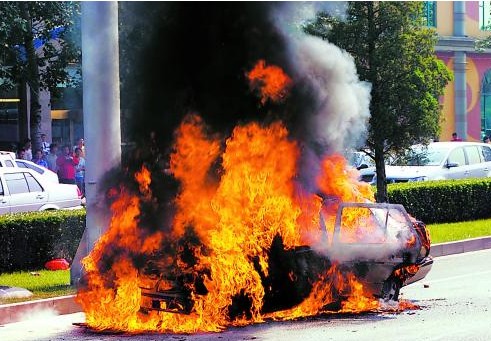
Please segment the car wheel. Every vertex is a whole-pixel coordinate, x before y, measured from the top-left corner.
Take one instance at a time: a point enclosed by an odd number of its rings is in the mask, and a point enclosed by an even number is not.
[[[384,282],[382,290],[381,297],[385,302],[392,301],[397,301],[399,296],[401,285],[399,280],[393,277],[390,277]]]

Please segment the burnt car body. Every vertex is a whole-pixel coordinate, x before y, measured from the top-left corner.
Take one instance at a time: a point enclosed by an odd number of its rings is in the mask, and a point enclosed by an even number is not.
[[[398,300],[400,288],[424,278],[431,268],[433,261],[430,255],[430,239],[424,223],[411,219],[402,205],[371,203],[339,203],[334,228],[329,232],[325,227],[323,213],[320,220],[324,233],[319,245],[301,246],[286,248],[280,235],[276,235],[268,252],[268,274],[263,273],[257,258],[250,259],[259,274],[265,291],[262,313],[266,313],[288,309],[300,303],[310,295],[314,283],[335,264],[342,273],[352,273],[376,297],[385,301]],[[194,274],[176,273],[169,275],[154,273],[154,281],[152,287],[142,287],[141,311],[145,312],[151,310],[167,311],[177,313],[190,313],[193,307],[192,296],[208,294],[203,279],[210,273]],[[247,295],[237,295],[228,309],[230,319],[240,316],[247,316],[251,303]],[[341,308],[340,303],[350,294],[332,285],[332,301],[324,310],[335,311]],[[160,286],[161,282],[166,282],[165,289]],[[352,230],[353,223],[356,224],[357,231]],[[170,279],[173,284],[170,289],[168,285]],[[344,230],[351,227],[348,235]],[[192,293],[189,288],[194,288]]]

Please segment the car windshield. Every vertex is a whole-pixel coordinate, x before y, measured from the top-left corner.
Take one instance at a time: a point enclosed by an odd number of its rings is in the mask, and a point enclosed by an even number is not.
[[[433,145],[424,146],[418,145],[417,146],[413,146],[401,157],[396,160],[395,165],[400,166],[436,166],[440,165],[443,161],[447,153],[447,149],[442,147],[437,147]]]

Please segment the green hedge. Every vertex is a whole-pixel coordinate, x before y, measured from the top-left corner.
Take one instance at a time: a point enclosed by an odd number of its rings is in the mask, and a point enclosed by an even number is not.
[[[402,204],[411,215],[427,224],[436,223],[456,222],[481,219],[491,217],[491,179],[486,178],[482,179],[451,180],[441,181],[414,182],[401,184],[392,184],[388,185],[388,195],[390,203],[395,203]]]
[[[24,270],[33,270],[43,268],[46,261],[55,258],[65,258],[70,262],[74,257],[85,227],[85,209],[78,210],[67,210],[36,212],[0,215],[0,273]]]

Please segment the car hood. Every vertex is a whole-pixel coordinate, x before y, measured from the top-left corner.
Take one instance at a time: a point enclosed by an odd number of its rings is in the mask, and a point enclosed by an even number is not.
[[[411,179],[424,176],[431,178],[441,169],[439,166],[388,166],[388,164],[385,168],[386,178],[389,179]]]

